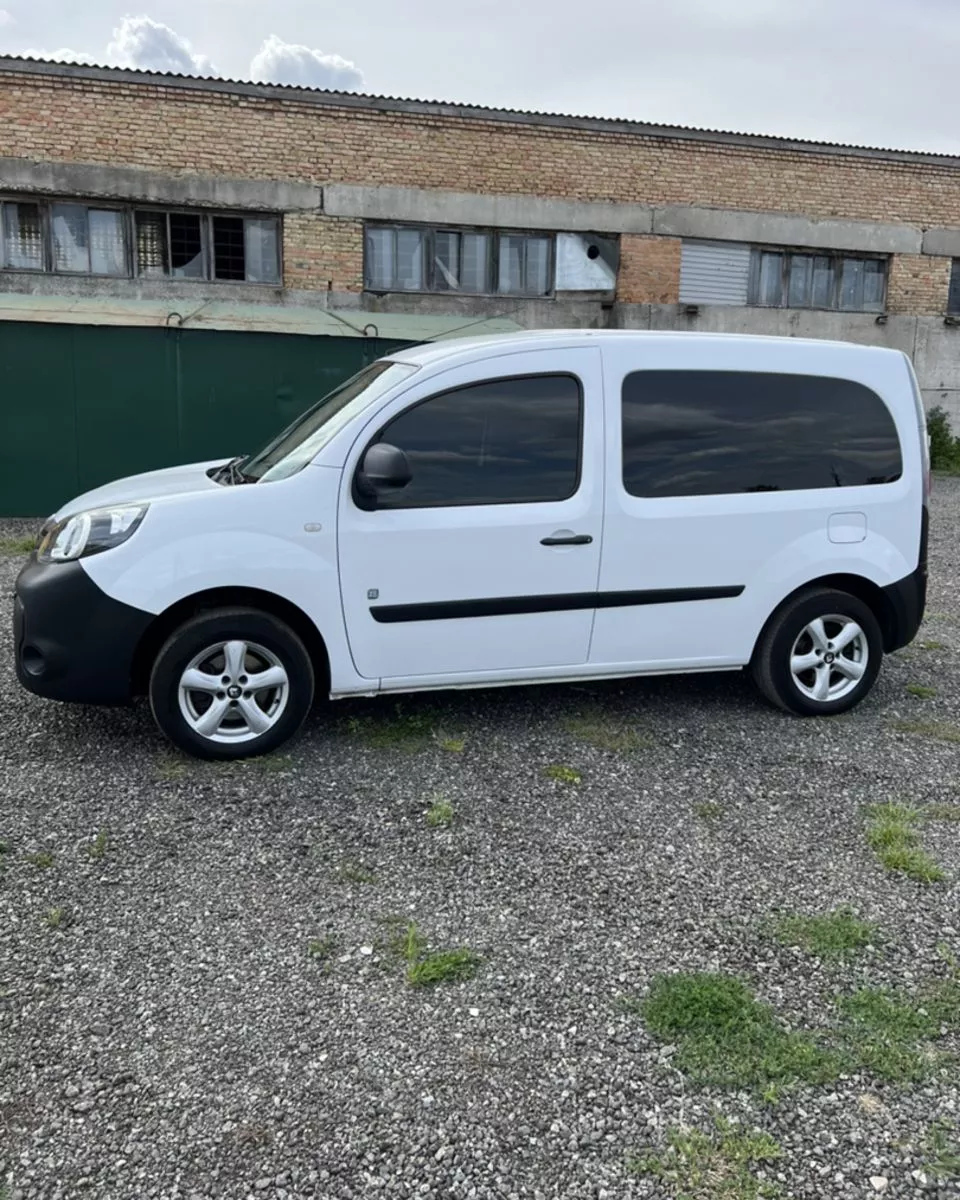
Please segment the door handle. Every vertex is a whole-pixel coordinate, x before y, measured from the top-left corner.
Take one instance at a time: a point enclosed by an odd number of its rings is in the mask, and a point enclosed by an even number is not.
[[[541,539],[541,545],[546,546],[587,545],[591,544],[593,540],[592,536],[583,534],[581,535],[551,536]]]

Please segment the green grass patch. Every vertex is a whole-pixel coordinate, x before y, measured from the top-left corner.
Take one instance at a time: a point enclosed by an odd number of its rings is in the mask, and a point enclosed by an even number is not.
[[[933,1123],[929,1128],[922,1147],[924,1155],[924,1173],[940,1182],[951,1182],[960,1180],[960,1144],[956,1139],[956,1131],[947,1120],[941,1119]]]
[[[553,764],[545,767],[542,772],[545,777],[559,783],[570,785],[578,785],[582,780],[582,774],[576,769],[566,765],[558,764]]]
[[[906,684],[906,691],[911,695],[920,699],[932,699],[937,695],[935,688],[914,683]]]
[[[377,880],[376,874],[364,864],[357,860],[348,859],[338,864],[334,870],[333,875],[336,882],[344,884],[374,884]]]
[[[335,933],[328,933],[322,937],[312,939],[308,942],[307,949],[308,957],[318,962],[328,971],[333,957],[340,944],[340,938]]]
[[[916,645],[920,649],[930,651],[940,651],[948,649],[946,644],[940,641],[931,639],[917,641]]]
[[[717,802],[703,802],[696,805],[694,811],[696,816],[703,820],[710,822],[717,821],[723,816],[724,812],[723,806]]]
[[[348,732],[372,748],[410,753],[416,753],[427,747],[432,740],[434,721],[429,712],[406,712],[398,702],[392,716],[381,715],[375,716],[351,717],[347,723]]]
[[[53,867],[55,862],[55,856],[53,852],[48,850],[36,851],[38,852],[29,853],[25,856],[27,862],[40,869],[49,869]]]
[[[415,922],[411,921],[405,928],[395,930],[389,947],[406,962],[406,979],[411,986],[421,988],[432,987],[442,983],[469,980],[475,976],[482,961],[477,953],[466,947],[435,951],[430,951]]]
[[[68,909],[61,906],[47,908],[45,915],[45,920],[48,927],[54,930],[61,930],[66,928],[70,924],[71,916]]]
[[[960,822],[960,803],[953,803],[946,802],[927,805],[920,811],[925,819],[936,822]]]
[[[960,981],[954,976],[928,986],[915,995],[899,993],[887,988],[863,988],[836,1001],[844,1021],[839,1032],[844,1054],[857,1069],[866,1070],[878,1077],[893,1082],[914,1082],[924,1079],[947,1060],[934,1045],[944,1029],[960,1029]]]
[[[426,820],[429,828],[447,828],[452,825],[454,817],[454,808],[451,802],[441,797],[435,797],[426,813]]]
[[[941,882],[945,877],[943,870],[919,845],[917,829],[921,819],[921,812],[915,808],[893,803],[872,806],[868,811],[867,839],[883,866],[891,872],[903,874],[917,882],[928,883]]]
[[[631,753],[653,746],[653,741],[650,736],[628,726],[621,721],[608,717],[601,713],[591,712],[566,718],[563,722],[564,729],[574,738],[610,753]]]
[[[265,774],[280,774],[289,772],[293,767],[293,757],[288,754],[271,754],[249,760],[252,765]]]
[[[466,745],[466,738],[461,736],[437,736],[437,743],[441,749],[449,753],[462,753]]]
[[[189,772],[190,761],[186,757],[172,752],[162,754],[155,760],[154,769],[157,780],[173,782],[186,778]]]
[[[106,858],[108,852],[110,847],[108,830],[104,828],[99,831],[94,839],[86,845],[86,852],[89,858],[93,861],[101,861]]]
[[[32,536],[27,536],[16,538],[0,538],[0,554],[5,555],[29,555],[36,547],[36,538]]]
[[[628,1162],[628,1168],[635,1174],[651,1177],[670,1190],[671,1195],[682,1200],[761,1200],[783,1194],[776,1181],[763,1179],[754,1172],[757,1167],[774,1162],[782,1156],[782,1149],[771,1136],[763,1132],[744,1129],[718,1117],[715,1130],[707,1133],[694,1129],[674,1127],[667,1133],[665,1147],[634,1156]]]
[[[876,926],[859,918],[849,907],[843,907],[826,914],[805,916],[801,915],[784,915],[774,920],[771,929],[773,935],[782,945],[791,946],[797,945],[809,953],[821,958],[839,958],[866,947],[877,940],[877,930]]]
[[[916,721],[898,720],[893,723],[894,730],[898,732],[926,738],[930,740],[953,744],[960,743],[960,729],[945,722],[931,721]]]
[[[772,1008],[758,1000],[743,980],[721,973],[683,973],[656,976],[641,1011],[650,1032],[660,1040],[677,1045],[675,1064],[699,1083],[735,1087],[763,1086],[772,1082],[804,1081],[818,1083],[834,1079],[839,1072],[835,1056],[821,1049],[807,1035],[789,1030],[779,1022]]]

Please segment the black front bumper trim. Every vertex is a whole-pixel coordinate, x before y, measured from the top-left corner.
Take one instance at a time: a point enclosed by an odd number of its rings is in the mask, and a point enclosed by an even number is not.
[[[33,559],[22,571],[16,583],[14,610],[14,641],[17,678],[26,689],[42,697],[73,702],[115,705],[129,702],[132,697],[132,668],[136,649],[154,617],[149,613],[112,599],[95,584],[79,562],[44,564]]]

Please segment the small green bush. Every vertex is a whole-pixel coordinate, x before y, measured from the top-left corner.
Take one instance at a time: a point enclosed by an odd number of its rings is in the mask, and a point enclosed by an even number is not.
[[[960,438],[953,435],[948,414],[939,404],[927,413],[927,429],[930,440],[931,465],[934,470],[955,473],[960,473]]]

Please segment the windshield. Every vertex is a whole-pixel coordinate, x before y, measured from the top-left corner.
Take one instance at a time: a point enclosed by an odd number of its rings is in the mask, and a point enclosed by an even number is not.
[[[380,396],[416,371],[414,366],[381,360],[370,365],[323,398],[282,432],[262,450],[242,464],[242,472],[248,481],[268,482],[286,478],[299,471],[354,417]]]

